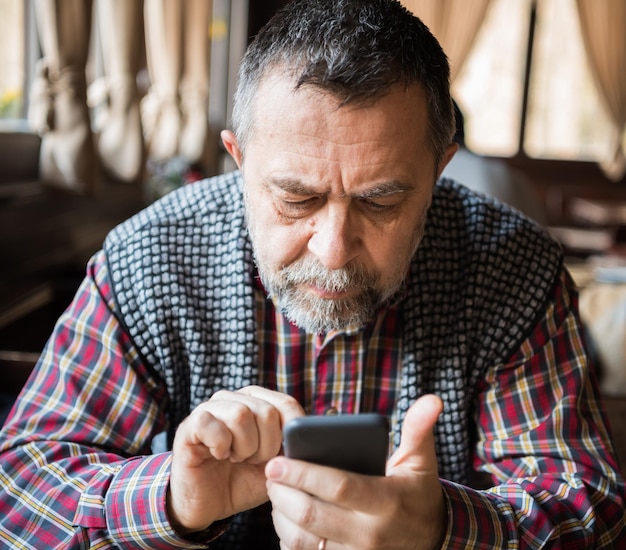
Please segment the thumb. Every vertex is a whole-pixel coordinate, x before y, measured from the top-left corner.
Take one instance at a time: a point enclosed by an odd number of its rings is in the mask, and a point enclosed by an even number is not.
[[[437,465],[433,429],[436,422],[443,409],[443,403],[440,398],[434,395],[425,395],[418,399],[409,409],[403,422],[400,445],[388,461],[387,468],[387,475],[393,475],[393,470],[401,468],[416,471],[437,471]]]

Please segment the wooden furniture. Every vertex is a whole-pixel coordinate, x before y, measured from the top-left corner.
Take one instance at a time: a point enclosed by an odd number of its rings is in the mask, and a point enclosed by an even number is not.
[[[108,231],[146,205],[141,187],[103,182],[94,197],[76,196],[51,191],[36,183],[0,184],[0,372],[2,376],[2,392],[14,392],[20,388],[44,345],[58,317],[69,303],[85,273],[85,267],[89,257],[99,249]]]

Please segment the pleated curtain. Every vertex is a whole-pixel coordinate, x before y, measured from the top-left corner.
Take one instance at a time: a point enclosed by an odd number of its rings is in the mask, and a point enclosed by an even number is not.
[[[174,157],[182,157],[191,164],[205,165],[212,162],[214,153],[208,152],[209,134],[208,107],[209,100],[211,0],[96,0],[96,18],[99,54],[102,60],[102,74],[90,87],[92,113],[87,101],[87,79],[85,71],[88,58],[92,23],[92,0],[33,0],[43,58],[39,61],[31,92],[29,119],[34,130],[41,135],[40,176],[43,181],[56,187],[79,193],[91,193],[100,172],[119,181],[136,182],[143,178],[146,157],[165,161]],[[149,82],[148,92],[143,99],[137,84],[137,77],[144,59],[147,63]]]
[[[97,137],[96,145],[102,168],[106,174],[116,180],[132,183],[141,180],[145,156],[143,134],[140,112],[140,97],[137,85],[137,76],[143,60],[143,0],[98,0],[96,6],[96,19],[98,27],[99,47],[102,60],[102,96],[99,102],[96,127]]]
[[[90,193],[93,189],[97,172],[93,138],[86,98],[86,80],[85,69],[88,55],[92,10],[92,0],[35,0],[33,4],[43,57],[38,64],[32,86],[29,107],[29,120],[32,127],[42,138],[39,164],[40,178],[47,185],[78,193]]]
[[[626,175],[626,158],[623,135],[626,130],[626,2],[622,0],[577,0],[578,13],[585,47],[598,90],[612,122],[613,132],[607,139],[607,153],[605,158],[601,160],[600,165],[607,177],[615,181],[621,180]]]
[[[150,79],[150,89],[143,102],[142,109],[149,158],[159,161],[178,156],[192,163],[202,163],[207,154],[210,51],[209,27],[211,22],[212,2],[208,0],[144,0],[144,12],[147,62]]]

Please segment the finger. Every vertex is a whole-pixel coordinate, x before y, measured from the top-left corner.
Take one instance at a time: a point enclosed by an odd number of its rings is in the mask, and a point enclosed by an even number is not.
[[[244,394],[267,402],[273,405],[279,411],[282,425],[291,419],[306,415],[305,411],[296,399],[289,395],[279,392],[274,391],[258,386],[248,386],[237,391],[238,394]]]
[[[272,504],[272,516],[275,529],[281,540],[286,542],[289,548],[317,548],[321,539],[327,539],[329,547],[357,548],[361,549],[386,546],[371,546],[373,540],[383,540],[377,532],[381,523],[376,516],[379,511],[379,502],[367,513],[355,508],[351,509],[328,502],[294,488],[270,481],[267,484],[268,496]],[[379,493],[373,492],[368,495],[367,502],[378,501],[371,496]],[[376,479],[384,483],[386,479],[381,476]]]
[[[174,445],[175,452],[185,450],[180,456],[184,457],[188,467],[195,467],[211,456],[218,460],[225,460],[230,456],[233,435],[229,428],[220,420],[207,411],[200,409],[196,409],[181,424],[177,430]]]
[[[277,455],[281,449],[282,436],[280,414],[276,408],[268,402],[234,392],[219,392],[197,408],[208,413],[223,423],[230,432],[232,437],[228,458],[234,462],[248,461],[254,463],[264,462]]]
[[[325,502],[331,503],[339,507],[367,512],[377,507],[370,496],[376,493],[377,484],[384,477],[361,475],[334,468],[314,464],[281,456],[270,460],[264,470],[269,483],[277,483],[313,496]]]
[[[326,550],[330,550],[331,544],[329,539],[300,529],[295,525],[290,522],[279,513],[274,510],[272,513],[272,519],[275,530],[280,540],[281,545],[280,548],[289,549],[299,548],[317,550],[320,546],[320,540],[325,539],[329,542],[325,545]]]
[[[348,540],[347,536],[354,535],[355,530],[351,522],[355,515],[353,511],[344,509],[287,486],[268,482],[268,495],[272,504],[272,521],[277,534],[286,548],[319,548],[320,540],[325,539],[340,543]],[[354,547],[365,548],[360,542]]]
[[[288,548],[317,548],[321,539],[330,537],[333,532],[333,522],[338,514],[327,511],[334,508],[312,496],[282,485],[269,483],[268,494],[272,503],[272,518],[274,527],[282,543]]]
[[[304,414],[303,409],[293,397],[277,392],[256,386],[250,386],[234,392],[226,391],[217,392],[209,401],[204,404],[204,408],[223,421],[232,432],[233,438],[230,456],[231,460],[238,461],[246,460],[252,463],[262,463],[277,455],[280,451],[282,440],[282,426],[287,420]]]
[[[388,461],[387,470],[388,476],[396,468],[400,467],[417,471],[430,471],[437,468],[434,435],[433,430],[437,420],[443,409],[443,404],[440,398],[434,395],[426,395],[417,400],[409,409],[405,418],[402,429],[400,446]]]

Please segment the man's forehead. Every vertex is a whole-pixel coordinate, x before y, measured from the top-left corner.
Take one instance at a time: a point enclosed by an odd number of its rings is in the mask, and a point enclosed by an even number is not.
[[[337,109],[356,110],[371,107],[381,102],[386,98],[395,94],[404,93],[412,95],[417,109],[422,106],[427,107],[426,95],[422,85],[416,82],[408,86],[401,83],[394,84],[383,90],[368,97],[360,97],[356,100],[351,100],[349,90],[340,93],[336,90],[324,88],[318,85],[307,83],[299,85],[295,70],[283,65],[278,65],[267,70],[260,80],[255,93],[255,103],[269,98],[268,105],[279,107],[273,100],[276,96],[282,96],[286,98],[304,101],[321,100],[334,104]]]

